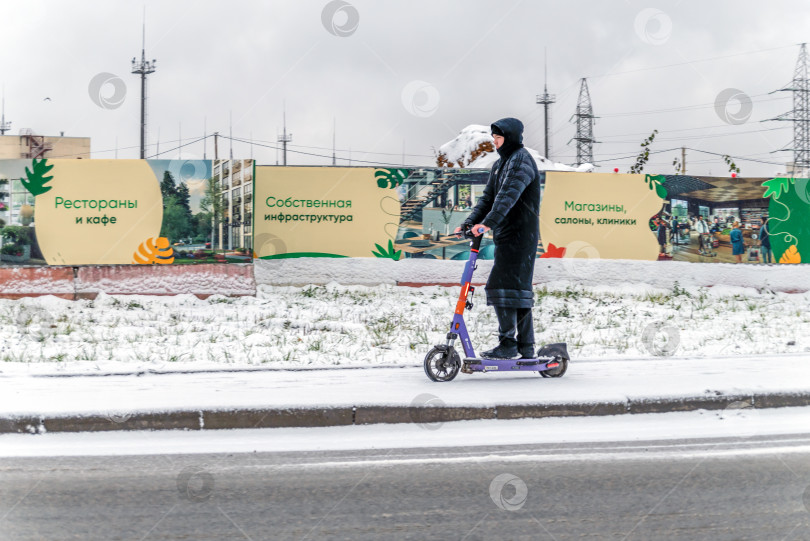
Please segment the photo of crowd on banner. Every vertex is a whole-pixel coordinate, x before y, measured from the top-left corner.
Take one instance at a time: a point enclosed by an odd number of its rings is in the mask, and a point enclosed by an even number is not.
[[[660,213],[651,219],[650,226],[656,237],[660,248],[659,260],[764,264],[795,262],[800,238],[808,233],[804,221],[808,208],[807,179],[729,178],[699,177],[667,175],[665,184],[669,196]],[[769,185],[786,186],[780,193],[771,189]]]

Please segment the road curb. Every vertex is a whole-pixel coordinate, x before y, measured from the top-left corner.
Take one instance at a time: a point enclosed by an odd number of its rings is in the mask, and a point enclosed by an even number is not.
[[[167,412],[97,413],[69,416],[27,415],[0,415],[0,434],[25,433],[149,430],[207,430],[253,428],[314,427],[410,423],[429,426],[451,421],[596,416],[753,408],[757,409],[810,406],[810,391],[787,393],[760,393],[687,397],[640,398],[598,403],[558,403],[487,406],[396,406],[372,405],[308,408],[234,408],[218,410],[190,410]]]

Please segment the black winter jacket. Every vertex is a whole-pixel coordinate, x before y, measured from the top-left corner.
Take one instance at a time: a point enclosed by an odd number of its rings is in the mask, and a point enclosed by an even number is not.
[[[522,308],[529,308],[533,306],[532,280],[539,235],[540,178],[535,161],[527,150],[522,147],[522,124],[516,119],[506,118],[494,123],[504,134],[506,140],[502,148],[511,146],[516,149],[493,164],[483,195],[478,201],[465,223],[471,226],[480,223],[492,228],[495,247],[494,264],[485,288],[488,305]]]

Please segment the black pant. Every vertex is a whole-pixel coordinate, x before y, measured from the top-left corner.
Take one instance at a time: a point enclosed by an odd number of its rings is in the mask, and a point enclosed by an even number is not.
[[[532,308],[517,308],[494,306],[499,325],[499,343],[506,345],[511,345],[517,343],[518,347],[523,347],[535,344],[534,338],[532,314]]]

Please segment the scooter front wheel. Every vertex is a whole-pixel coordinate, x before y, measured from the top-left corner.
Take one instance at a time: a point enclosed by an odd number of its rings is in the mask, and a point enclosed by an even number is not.
[[[435,346],[429,351],[424,360],[424,370],[429,379],[435,382],[444,382],[453,380],[458,373],[461,365],[460,357],[452,347],[448,346]]]

